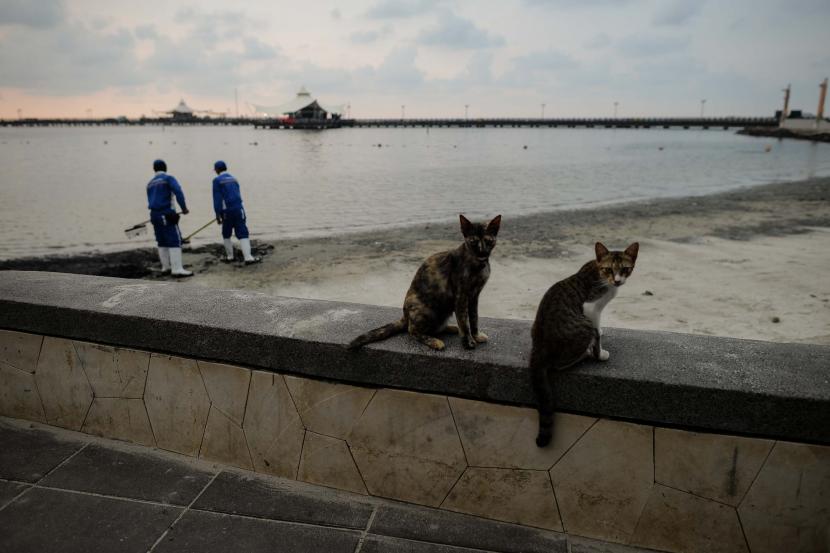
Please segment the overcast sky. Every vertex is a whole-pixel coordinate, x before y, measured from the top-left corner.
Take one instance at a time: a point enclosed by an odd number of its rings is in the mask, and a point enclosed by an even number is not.
[[[350,103],[353,117],[399,117],[404,104],[407,117],[462,116],[467,103],[470,116],[539,116],[544,102],[546,116],[607,116],[618,101],[620,116],[699,115],[702,98],[708,115],[769,115],[782,104],[782,87],[793,83],[792,107],[815,113],[819,81],[830,74],[830,0],[481,0],[217,1],[143,0],[131,3],[108,0],[0,0],[0,119],[22,116],[137,116],[171,108],[183,97],[193,108],[235,112],[234,91],[238,90],[240,113],[247,112],[246,102],[275,105],[290,100],[302,84],[324,103]]]

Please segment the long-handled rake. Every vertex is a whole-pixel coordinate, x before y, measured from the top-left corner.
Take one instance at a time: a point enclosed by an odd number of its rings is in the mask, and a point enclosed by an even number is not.
[[[143,235],[147,233],[147,229],[146,225],[151,222],[151,220],[147,220],[143,222],[132,226],[124,230],[126,237],[130,239]]]

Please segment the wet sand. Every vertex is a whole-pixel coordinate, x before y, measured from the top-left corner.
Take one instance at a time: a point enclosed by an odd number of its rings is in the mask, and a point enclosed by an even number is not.
[[[641,245],[637,269],[603,316],[603,325],[719,335],[784,342],[797,341],[830,344],[830,189],[830,177],[799,182],[766,185],[702,197],[661,200],[516,217],[505,212],[499,242],[491,259],[492,276],[479,301],[481,316],[532,319],[541,296],[552,283],[575,272],[581,264],[591,258],[596,239],[615,249],[637,240]],[[414,272],[425,256],[460,244],[460,232],[455,222],[325,238],[256,243],[264,262],[247,267],[219,263],[222,246],[206,246],[185,253],[185,263],[198,273],[195,277],[179,281],[179,285],[256,290],[277,295],[399,306]],[[157,279],[155,251],[147,248],[114,254],[93,254],[0,262],[0,269],[35,269]]]

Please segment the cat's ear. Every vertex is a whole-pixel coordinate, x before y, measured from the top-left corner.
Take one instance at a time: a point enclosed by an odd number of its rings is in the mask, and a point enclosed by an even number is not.
[[[459,214],[460,222],[462,233],[465,237],[469,235],[472,229],[472,224],[463,214]]]
[[[489,222],[486,228],[486,234],[489,234],[495,236],[497,235],[500,227],[501,215],[498,215],[493,219]]]
[[[599,261],[609,253],[609,250],[600,242],[596,242],[595,247],[595,253],[597,261]]]
[[[639,249],[639,243],[635,242],[628,246],[623,252],[630,257],[631,257],[632,261],[636,261]]]

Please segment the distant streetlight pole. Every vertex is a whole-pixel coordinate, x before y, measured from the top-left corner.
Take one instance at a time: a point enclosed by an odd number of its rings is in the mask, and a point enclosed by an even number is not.
[[[616,120],[617,116],[618,106],[619,102],[615,101],[613,105],[614,105],[614,117]]]
[[[86,113],[87,113],[87,117],[88,119],[92,119],[92,110],[91,108],[87,108]]]
[[[17,108],[18,119],[22,119],[22,110],[21,108]]]
[[[401,105],[401,118],[402,120],[405,119],[405,105]]]
[[[350,119],[351,117],[351,107],[350,103],[347,103],[346,108],[346,115],[347,119]]]
[[[705,99],[701,99],[701,107],[700,114],[701,120],[704,116],[704,110],[705,104],[707,100]]]
[[[465,104],[465,120],[468,119],[468,112],[469,104]]]
[[[541,105],[541,118],[544,119],[545,115],[545,109],[546,105],[547,104],[543,103]]]

